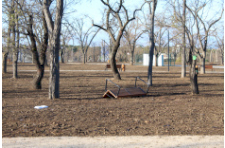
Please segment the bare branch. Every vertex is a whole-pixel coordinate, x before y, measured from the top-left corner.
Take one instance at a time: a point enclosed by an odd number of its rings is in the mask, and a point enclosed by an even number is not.
[[[106,29],[99,25],[93,24],[93,26],[97,27],[107,32],[107,29]]]
[[[49,2],[50,4],[49,0],[44,0],[43,3],[42,7],[43,5],[43,10],[46,20],[49,32],[52,33],[53,31],[53,22],[49,9]]]

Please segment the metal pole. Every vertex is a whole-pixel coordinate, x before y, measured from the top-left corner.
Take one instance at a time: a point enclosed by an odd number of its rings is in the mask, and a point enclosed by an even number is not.
[[[168,31],[168,72],[169,70],[169,29]]]

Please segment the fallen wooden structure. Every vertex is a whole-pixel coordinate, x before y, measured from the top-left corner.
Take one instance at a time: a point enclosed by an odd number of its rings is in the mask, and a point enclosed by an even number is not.
[[[108,79],[106,79],[105,92],[103,96],[103,98],[115,98],[128,97],[143,96],[147,95],[149,87],[149,85],[143,80],[139,77],[136,77],[134,87],[124,88],[121,87],[115,83]],[[145,91],[141,88],[137,86],[137,80],[141,80],[143,82],[147,85],[147,90]],[[107,89],[107,85],[109,81],[110,82],[115,85],[118,89]]]
[[[117,69],[119,69],[119,71],[125,71],[125,64],[116,64]],[[105,70],[108,70],[106,69],[111,68],[111,65],[110,64],[106,64]]]
[[[213,70],[213,65],[209,64],[211,65],[205,65],[205,69],[209,69]]]
[[[212,72],[213,70],[213,64],[206,64],[205,67],[205,69],[211,69]],[[198,68],[202,68],[204,66],[202,65],[198,65]]]

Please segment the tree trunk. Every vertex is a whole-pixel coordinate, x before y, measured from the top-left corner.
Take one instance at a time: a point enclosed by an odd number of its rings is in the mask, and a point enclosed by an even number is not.
[[[72,48],[72,52],[71,50],[72,54],[72,57],[71,55],[72,61],[73,63],[74,61],[74,50]],[[68,51],[67,54],[68,56]],[[68,62],[68,59],[67,60]]]
[[[153,59],[154,44],[153,38],[151,39],[150,40],[150,47],[149,56],[149,60],[148,75],[148,85],[151,86],[152,86],[152,73]]]
[[[49,99],[52,99],[59,98],[59,56],[60,42],[60,37],[61,21],[60,23],[60,27],[58,33],[54,35],[53,36],[50,41],[51,48],[50,55],[50,70],[49,87]]]
[[[86,55],[87,54],[83,53],[83,64],[87,63],[86,62]]]
[[[45,66],[49,66],[48,63],[47,56],[46,54],[45,65]]]
[[[63,0],[57,0],[56,3],[56,10],[55,23],[53,23],[49,9],[49,5],[51,1],[47,0],[44,0],[43,3],[43,8],[44,14],[48,29],[50,38],[49,46],[50,52],[50,68],[49,87],[49,99],[52,99],[59,98],[59,57],[60,41],[60,37],[61,25],[63,14]]]
[[[10,38],[13,25],[13,20],[14,16],[13,18],[14,11],[14,7],[13,9],[14,5],[14,1],[11,1],[11,5],[8,16],[9,23],[8,24],[7,40],[7,46],[6,50],[3,54],[2,64],[3,68],[2,66],[2,71],[3,73],[7,73],[7,61],[9,52],[11,47],[10,46],[11,41]]]
[[[201,74],[205,74],[205,64],[206,51],[204,51],[204,54],[205,56],[203,56],[202,61]]]
[[[2,71],[3,73],[7,73],[7,62],[8,52],[4,53],[6,52],[3,52],[3,56],[2,65]]]
[[[154,22],[155,12],[157,1],[154,0],[153,3],[152,8],[152,12],[150,20],[151,21],[150,32],[150,47],[149,56],[149,60],[148,75],[148,83],[147,81],[148,86],[152,86],[152,74],[153,58],[153,54],[155,46],[154,41]],[[150,3],[149,6],[150,8]]]
[[[35,89],[39,89],[43,88],[41,86],[41,81],[43,77],[44,73],[44,66],[39,63],[39,56],[37,50],[33,49],[35,48],[34,46],[32,51],[33,55],[34,63],[37,69],[37,73],[35,78],[34,79],[34,83],[33,88]]]
[[[65,51],[61,50],[61,63],[64,63],[64,58],[63,55],[64,57],[64,52]]]
[[[116,66],[116,54],[119,47],[119,43],[118,42],[116,46],[115,44],[112,51],[112,55],[110,60],[111,64],[112,71],[113,73],[114,79],[118,80],[122,80],[121,79],[120,75]]]
[[[37,89],[42,89],[42,87],[41,83],[44,76],[44,71],[46,59],[46,52],[42,51],[42,53],[40,55],[40,64],[37,68],[37,74],[34,80],[34,88]]]
[[[12,40],[13,44],[13,78],[16,79],[18,78],[17,67],[18,56],[19,40],[19,34],[18,32],[16,36],[16,28],[18,31],[18,17],[16,14],[15,19],[17,19],[17,20],[12,20],[14,21],[13,25],[14,23],[13,28],[13,42]],[[16,38],[17,36],[17,40]]]
[[[222,54],[221,64],[224,65],[224,55]]]
[[[187,77],[186,76],[186,49],[185,34],[186,31],[185,30],[186,14],[186,0],[183,0],[183,17],[182,15],[183,23],[183,38],[182,36],[183,41],[183,45],[182,58],[182,65],[181,74],[181,78]]]
[[[190,87],[191,85],[191,90],[193,94],[199,94],[198,86],[197,75],[196,70],[195,72],[196,60],[195,60],[191,62],[193,63],[191,64],[190,65],[190,85],[191,83]]]
[[[51,39],[51,43],[50,43],[52,46],[50,53],[50,70],[49,87],[49,99],[52,99],[59,98],[59,61],[58,56],[59,58],[59,47],[57,46],[60,46],[55,44],[59,44],[53,39]]]
[[[155,51],[154,57],[155,55],[155,67],[159,66],[158,65],[158,61],[157,63],[158,60],[156,52]]]
[[[63,37],[63,48],[61,48],[61,63],[64,63],[64,57],[65,45],[66,47],[65,43],[65,39]]]
[[[157,52],[156,59],[156,66],[158,66],[158,56],[159,56]]]
[[[85,60],[87,61],[85,61],[87,64],[88,60],[87,51],[86,54]]]
[[[105,61],[105,57],[106,53],[105,48],[105,41],[103,39],[103,53],[104,63]]]
[[[13,53],[13,78],[16,79],[18,78],[18,72],[17,74],[18,70],[17,72],[17,66],[18,62],[17,64],[18,54],[16,53],[17,52]]]
[[[200,71],[201,74],[205,74],[205,58],[202,58],[202,63]]]
[[[186,76],[186,56],[185,47],[183,47],[182,56],[182,67],[181,78],[187,77]],[[185,45],[184,44],[184,46],[185,46]]]
[[[6,52],[3,53],[2,68],[3,73],[7,73],[7,61],[10,48],[10,41],[11,29],[12,25],[11,27],[12,21],[13,20],[9,21],[8,28],[7,37],[7,48]],[[9,15],[9,20],[11,19],[11,15]]]
[[[33,44],[32,42],[33,48],[35,50],[31,50],[33,51],[33,55],[35,60],[35,64],[37,69],[37,74],[34,80],[34,86],[32,86],[36,89],[41,89],[42,87],[41,83],[44,76],[44,70],[46,63],[46,55],[48,40],[48,34],[47,25],[44,17],[43,19],[44,36],[42,43],[41,50],[40,49],[41,54],[40,52],[40,58],[38,55],[36,44],[34,37],[35,36],[31,36],[32,38],[32,40]],[[32,26],[31,28],[32,33],[33,35]]]
[[[130,61],[130,65],[133,65],[134,63],[134,50],[131,51]]]

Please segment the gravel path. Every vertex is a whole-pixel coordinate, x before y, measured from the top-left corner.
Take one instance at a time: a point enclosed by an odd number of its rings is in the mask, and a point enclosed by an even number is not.
[[[25,138],[21,137],[15,138],[2,138],[2,147],[5,148],[62,148],[177,148],[175,147],[184,148],[224,148],[224,136],[127,136],[125,137],[39,137]]]

